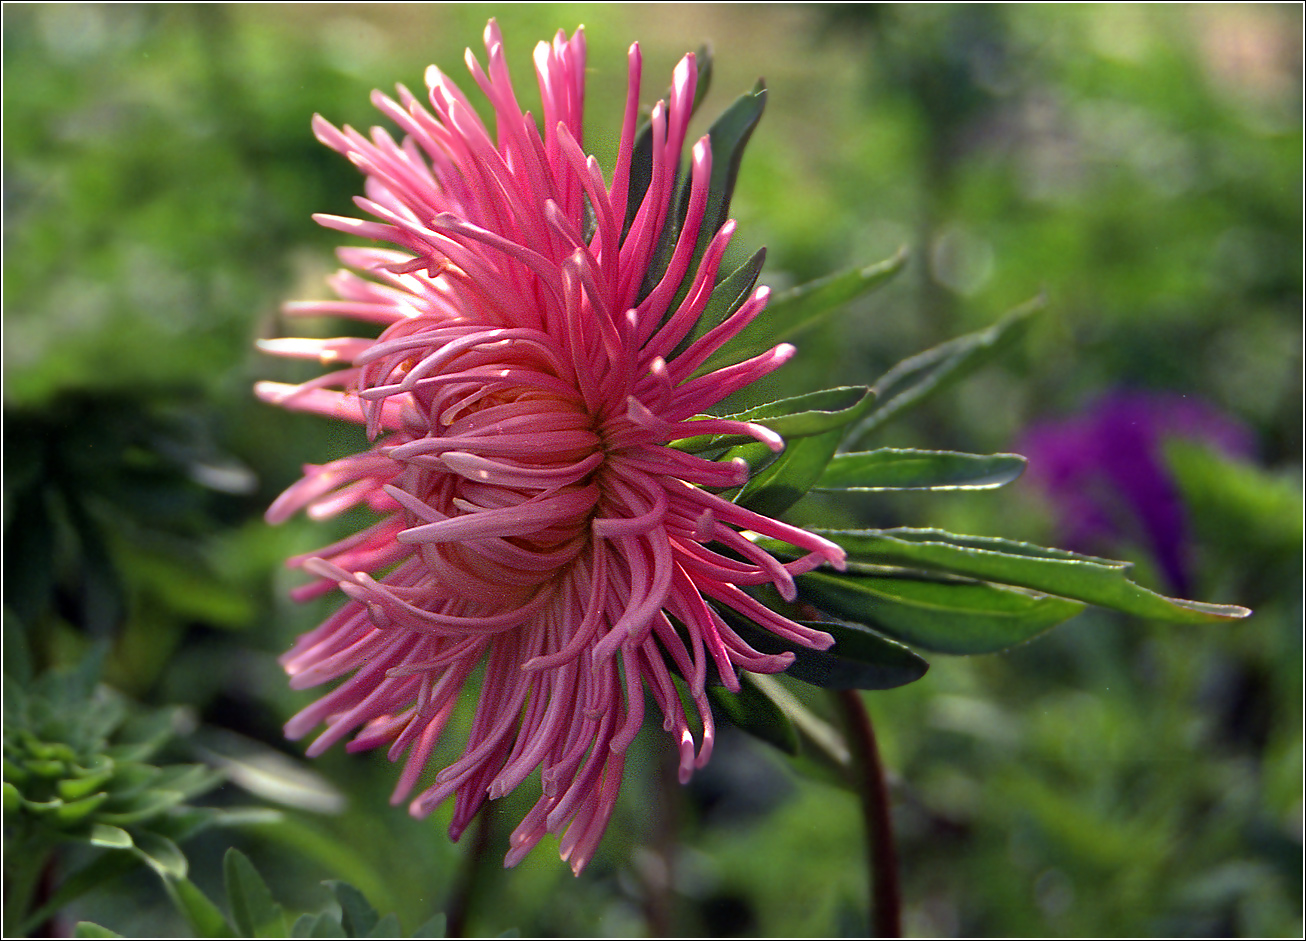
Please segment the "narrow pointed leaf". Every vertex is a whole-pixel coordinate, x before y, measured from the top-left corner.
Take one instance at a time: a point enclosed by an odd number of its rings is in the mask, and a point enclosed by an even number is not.
[[[1025,458],[1014,454],[977,455],[954,452],[886,448],[873,451],[836,454],[812,489],[854,491],[988,489],[1002,486],[1018,478],[1026,466]]]
[[[741,676],[742,680],[752,684],[758,693],[770,701],[773,707],[786,716],[798,737],[800,766],[805,761],[824,779],[836,784],[847,786],[850,755],[848,747],[839,730],[806,706],[786,688],[780,680],[773,676],[744,672]]]
[[[216,905],[210,900],[188,879],[165,879],[164,883],[174,904],[185,918],[196,936],[201,937],[234,937],[235,932]]]
[[[725,416],[731,420],[761,424],[788,439],[820,434],[845,427],[861,418],[874,405],[874,397],[865,386],[832,388],[776,401]],[[769,452],[769,448],[747,435],[701,435],[675,441],[673,445],[682,451],[693,452],[709,451],[733,445],[751,446],[750,453],[758,449]]]
[[[1026,331],[1033,315],[1043,310],[1044,302],[1041,296],[1012,311],[990,327],[951,340],[899,363],[882,376],[873,387],[879,399],[879,404],[850,437],[859,442],[889,421],[972,372],[1015,343]]]
[[[248,858],[236,848],[229,848],[223,859],[224,881],[229,909],[237,930],[245,937],[280,937],[286,935],[288,927],[281,906],[275,902],[264,880]]]
[[[838,617],[862,623],[915,646],[934,651],[953,654],[976,654],[993,652],[1021,644],[1082,611],[1084,605],[1064,599],[984,583],[816,572],[799,577],[801,596]]]
[[[786,712],[758,690],[755,684],[741,681],[739,693],[733,693],[721,686],[709,686],[706,691],[717,712],[738,728],[772,745],[787,754],[797,755],[800,749],[798,734]]]
[[[794,663],[784,672],[800,681],[827,689],[886,689],[899,687],[920,679],[928,669],[928,663],[908,648],[858,624],[821,621],[801,621],[805,625],[832,634],[836,644],[824,652],[783,640],[732,609],[722,606],[717,611],[740,638],[757,650],[770,654],[790,652],[795,655]]]
[[[678,353],[739,309],[752,293],[764,264],[767,250],[763,247],[759,249],[741,266],[715,286],[698,320],[685,339],[679,346]]]
[[[851,562],[919,568],[1022,587],[1143,617],[1182,623],[1198,623],[1241,618],[1251,613],[1245,608],[1168,598],[1150,591],[1129,580],[1127,565],[1009,541],[951,535],[936,530],[889,530],[822,532],[849,552]]]
[[[790,339],[857,298],[884,285],[903,268],[907,257],[906,250],[902,250],[885,261],[836,273],[777,294],[769,302],[765,311],[751,324],[743,329],[727,347],[711,357],[703,367],[704,372],[741,360],[771,348],[780,342]]]
[[[750,477],[735,499],[736,503],[763,515],[774,517],[781,515],[809,492],[815,482],[819,479],[837,450],[843,434],[840,428],[820,435],[798,438],[788,443],[784,451],[770,464]]]
[[[347,935],[351,937],[365,937],[376,925],[379,919],[377,912],[358,889],[344,881],[327,881],[326,885],[335,896],[341,907],[341,923]]]
[[[708,244],[728,218],[730,204],[745,148],[762,115],[766,103],[767,88],[760,78],[752,90],[742,95],[714,121],[708,132],[712,161],[712,165],[707,202],[690,271],[696,270]]]

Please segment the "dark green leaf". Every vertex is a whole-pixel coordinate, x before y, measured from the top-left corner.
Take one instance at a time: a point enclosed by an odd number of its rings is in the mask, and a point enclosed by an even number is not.
[[[1082,611],[1084,605],[1062,599],[984,583],[834,573],[821,571],[799,576],[800,596],[841,618],[866,624],[916,646],[943,653],[972,654],[995,652],[1024,642]]]
[[[342,912],[341,923],[347,935],[351,937],[366,937],[378,922],[378,914],[360,891],[348,883],[341,881],[326,881],[325,885],[332,891],[341,907]]]
[[[741,96],[713,123],[708,132],[712,157],[712,167],[707,201],[694,255],[689,271],[696,271],[708,244],[728,218],[730,202],[735,187],[744,149],[760,119],[766,103],[767,91],[764,83],[760,78],[751,91]]]
[[[954,452],[886,448],[873,451],[836,454],[812,489],[866,491],[920,489],[989,489],[1007,484],[1019,477],[1027,463],[1023,457],[1013,454],[977,455]]]
[[[740,693],[733,693],[721,686],[708,686],[707,692],[714,706],[733,725],[791,755],[799,754],[799,743],[798,734],[786,712],[769,697],[760,692],[755,684],[741,681]]]
[[[811,327],[849,302],[885,284],[903,268],[907,257],[905,249],[888,259],[877,263],[840,272],[794,287],[773,297],[762,314],[740,332],[728,346],[711,357],[701,371],[709,371],[763,352]]]
[[[1012,345],[1023,335],[1033,315],[1042,310],[1044,302],[1041,296],[1009,313],[993,326],[951,340],[899,363],[882,376],[873,387],[880,403],[850,437],[859,442],[889,421],[972,372]]]
[[[113,879],[118,878],[139,864],[138,858],[131,853],[100,853],[89,863],[63,879],[55,892],[38,907],[27,915],[22,925],[22,934],[29,934],[56,914],[67,905],[89,891]]]
[[[276,904],[264,880],[247,857],[237,849],[229,848],[224,857],[224,881],[228,904],[235,927],[243,937],[281,937],[287,933],[286,919],[280,905]]]
[[[821,533],[845,548],[853,562],[920,568],[1026,588],[1144,617],[1183,623],[1199,623],[1245,617],[1251,612],[1239,606],[1209,604],[1164,597],[1129,581],[1127,565],[1007,541],[949,534],[933,530],[896,529],[880,531],[837,531]],[[774,543],[776,550],[785,551],[783,544]]]
[[[820,435],[798,438],[789,442],[783,452],[764,469],[752,475],[736,497],[735,502],[753,511],[767,516],[778,517],[809,492],[812,486],[822,475],[842,440],[843,430],[836,429]]]
[[[794,662],[785,672],[796,679],[819,687],[833,689],[887,689],[905,685],[921,678],[928,669],[928,663],[909,649],[860,625],[848,623],[801,621],[805,625],[832,634],[836,645],[825,651],[815,650],[780,638],[732,609],[721,607],[717,611],[741,638],[756,650],[771,654],[790,652],[796,656]]]
[[[697,322],[679,348],[686,347],[738,310],[752,293],[765,261],[766,251],[764,247],[756,252],[742,265],[731,274],[719,282],[713,290]]]

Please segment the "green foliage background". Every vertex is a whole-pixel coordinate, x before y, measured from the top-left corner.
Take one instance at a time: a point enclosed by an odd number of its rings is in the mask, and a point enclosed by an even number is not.
[[[939,659],[921,683],[867,696],[894,776],[910,932],[939,935],[1300,934],[1302,808],[1301,459],[1301,8],[1294,6],[476,6],[267,6],[7,6],[4,21],[4,177],[5,633],[40,666],[72,663],[98,638],[110,642],[106,682],[143,703],[188,705],[201,720],[182,759],[224,762],[233,779],[213,800],[249,805],[278,787],[284,821],[204,834],[187,845],[194,880],[218,899],[223,848],[234,841],[253,858],[279,900],[304,912],[322,905],[321,879],[347,879],[408,928],[428,920],[470,878],[470,933],[641,934],[660,923],[682,933],[817,935],[865,932],[865,883],[854,797],[793,772],[761,744],[731,736],[689,790],[663,787],[657,738],[647,737],[599,857],[577,881],[544,845],[515,873],[474,866],[434,821],[416,822],[386,803],[394,772],[381,756],[328,755],[308,766],[278,729],[310,696],[288,692],[274,657],[327,609],[289,604],[283,557],[331,541],[327,526],[263,524],[260,513],[299,469],[358,448],[362,433],[254,403],[251,382],[296,374],[251,352],[256,337],[282,335],[281,301],[323,296],[337,236],[310,223],[311,211],[351,214],[357,172],[311,137],[310,114],[365,127],[374,122],[367,91],[401,81],[416,89],[429,62],[456,76],[489,15],[500,18],[522,101],[533,102],[532,44],[584,21],[589,43],[588,145],[610,168],[631,40],[645,49],[645,102],[660,92],[683,51],[715,43],[714,81],[696,130],[764,74],[768,109],[745,157],[734,205],[737,261],[766,244],[764,281],[780,288],[911,247],[910,269],[891,286],[800,339],[800,354],[756,399],[869,380],[906,355],[982,325],[1041,290],[1050,304],[1024,347],[898,424],[878,445],[1004,452],[1034,418],[1072,413],[1111,388],[1167,389],[1204,398],[1251,427],[1260,445],[1254,467],[1187,452],[1173,457],[1194,518],[1199,598],[1252,606],[1257,615],[1235,626],[1167,627],[1091,611],[1038,642],[994,658]],[[1019,482],[999,492],[942,498],[810,496],[792,518],[855,525],[927,525],[1056,543],[1052,517],[1031,486]],[[81,902],[76,913],[130,934],[167,935],[179,927],[158,883],[144,868]],[[513,794],[494,818],[491,856],[529,800]],[[1148,572],[1145,548],[1123,544],[1116,553]]]

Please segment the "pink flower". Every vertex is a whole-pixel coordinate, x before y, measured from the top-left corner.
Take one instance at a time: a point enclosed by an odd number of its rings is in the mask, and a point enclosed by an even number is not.
[[[739,507],[715,493],[744,483],[747,467],[682,453],[667,443],[703,433],[746,434],[780,450],[780,437],[758,425],[701,416],[706,409],[782,364],[794,351],[789,345],[704,376],[696,373],[709,357],[764,309],[768,289],[760,287],[732,316],[690,343],[735,225],[729,221],[714,235],[695,273],[690,269],[707,202],[712,156],[706,136],[692,147],[690,199],[666,272],[646,294],[642,289],[675,202],[679,164],[696,85],[695,58],[687,55],[676,68],[670,100],[652,110],[652,173],[646,194],[627,212],[640,89],[640,50],[630,48],[628,97],[612,185],[581,147],[585,46],[582,32],[536,46],[535,61],[543,103],[543,135],[516,102],[495,22],[486,28],[487,73],[468,50],[466,64],[494,110],[497,134],[493,139],[461,92],[434,66],[425,74],[433,114],[401,85],[397,101],[374,91],[372,100],[406,135],[400,143],[379,127],[368,137],[314,117],[317,138],[353,161],[366,176],[366,197],[354,201],[372,220],[316,216],[327,227],[401,248],[341,248],[345,269],[330,281],[340,300],[291,304],[286,313],[341,316],[382,327],[379,338],[276,339],[261,344],[270,353],[341,366],[301,386],[261,382],[256,391],[267,402],[365,424],[370,449],[307,471],[267,512],[274,523],[302,509],[318,519],[364,504],[380,517],[374,525],[336,544],[289,561],[317,578],[295,593],[301,600],[340,588],[347,603],[282,658],[295,689],[349,677],[286,724],[291,739],[327,725],[307,751],[315,755],[350,734],[349,751],[388,746],[390,759],[405,758],[393,803],[412,791],[476,666],[486,665],[466,750],[410,802],[411,813],[423,817],[452,795],[455,841],[485,801],[507,794],[540,768],[542,797],[512,835],[506,865],[518,863],[546,832],[561,834],[561,855],[578,874],[592,857],[618,797],[627,749],[643,722],[647,689],[680,747],[682,782],[711,755],[714,725],[704,690],[711,673],[738,690],[737,669],[778,673],[793,657],[755,651],[728,627],[714,607],[727,605],[788,640],[824,650],[833,639],[768,610],[743,587],[770,583],[791,599],[796,575],[828,562],[842,567],[843,551],[822,538]],[[741,530],[784,540],[808,554],[784,565],[759,549]],[[698,715],[686,716],[672,674],[682,677]]]

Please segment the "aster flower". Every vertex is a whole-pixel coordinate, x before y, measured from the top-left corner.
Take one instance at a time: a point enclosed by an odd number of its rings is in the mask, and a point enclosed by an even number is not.
[[[771,611],[746,590],[766,583],[793,600],[796,577],[826,563],[842,568],[844,552],[830,541],[738,506],[720,493],[747,482],[744,462],[714,461],[668,446],[693,435],[747,436],[780,451],[780,436],[754,423],[705,417],[707,409],[783,364],[795,351],[789,344],[704,375],[703,364],[763,310],[769,293],[760,287],[718,324],[697,335],[733,226],[710,213],[713,152],[707,136],[692,144],[684,188],[680,166],[698,78],[693,54],[676,66],[669,98],[652,109],[648,152],[637,146],[641,72],[639,47],[631,47],[620,147],[610,185],[582,147],[585,47],[583,32],[537,45],[534,58],[543,105],[543,132],[517,102],[494,21],[485,30],[488,69],[467,52],[467,67],[495,113],[492,137],[460,90],[434,66],[425,74],[430,109],[404,87],[371,100],[405,135],[374,128],[370,137],[314,117],[314,133],[364,172],[366,196],[354,200],[369,219],[316,216],[326,227],[398,247],[340,249],[344,269],[331,282],[339,300],[291,304],[287,314],[343,316],[382,327],[379,338],[279,339],[260,344],[269,352],[339,367],[301,386],[261,382],[256,392],[270,403],[362,424],[372,444],[367,450],[307,471],[267,512],[274,523],[302,510],[320,519],[363,505],[379,516],[374,526],[292,562],[316,578],[294,594],[301,600],[340,589],[348,600],[327,622],[300,638],[282,660],[295,689],[346,679],[285,726],[292,739],[326,726],[307,751],[316,755],[349,735],[349,751],[381,747],[404,765],[392,801],[408,799],[478,665],[485,666],[466,748],[408,806],[420,818],[452,796],[455,840],[486,801],[509,793],[538,770],[543,794],[513,834],[506,864],[516,865],[547,831],[561,835],[561,854],[578,874],[593,856],[617,800],[627,750],[644,720],[646,691],[679,747],[681,781],[709,759],[715,731],[704,688],[712,676],[737,691],[739,670],[779,673],[794,655],[759,653],[730,628],[717,609],[734,609],[791,645],[824,650],[833,638]],[[777,539],[797,551],[784,564],[758,547],[750,535]],[[675,675],[683,678],[695,716],[683,709]],[[632,168],[647,157],[647,188]]]
[[[1121,539],[1147,546],[1170,587],[1183,596],[1190,592],[1188,514],[1174,476],[1166,466],[1163,446],[1167,440],[1177,438],[1203,442],[1231,455],[1246,456],[1253,450],[1250,431],[1201,400],[1173,394],[1115,392],[1101,399],[1079,416],[1036,424],[1026,432],[1018,449],[1029,458],[1029,476],[1054,503],[1066,543],[1087,551],[1110,550]]]

